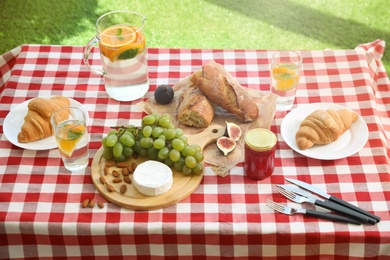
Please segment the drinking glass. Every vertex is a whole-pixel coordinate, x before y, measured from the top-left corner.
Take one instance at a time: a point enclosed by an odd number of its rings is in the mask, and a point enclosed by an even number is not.
[[[301,55],[295,51],[285,50],[274,52],[272,57],[271,70],[271,76],[272,81],[271,86],[271,92],[277,95],[276,106],[276,111],[284,111],[290,109],[293,105],[295,98],[296,93],[299,82],[301,65],[302,61]]]
[[[97,34],[89,42],[84,50],[84,62],[94,74],[102,75],[105,81],[105,89],[109,96],[118,101],[131,101],[143,97],[149,89],[146,42],[143,30],[144,23],[146,18],[141,14],[129,11],[114,11],[102,15],[96,22],[96,28]],[[89,62],[89,55],[92,49],[97,44],[99,45],[102,70],[94,69]]]
[[[54,112],[51,118],[51,122],[58,147],[65,167],[70,171],[74,172],[83,170],[88,166],[89,148],[88,150],[89,138],[86,123],[86,116],[84,112],[78,108],[74,107],[65,107]]]

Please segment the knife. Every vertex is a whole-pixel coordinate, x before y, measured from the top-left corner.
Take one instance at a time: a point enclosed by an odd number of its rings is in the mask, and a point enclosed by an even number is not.
[[[370,224],[372,225],[376,224],[376,220],[368,216],[336,203],[332,202],[328,200],[324,200],[314,195],[295,186],[289,185],[277,185],[279,192],[291,200],[298,203],[308,202],[326,209],[334,211],[348,216],[356,219],[362,223]]]
[[[316,187],[310,184],[297,180],[289,178],[285,178],[285,180],[298,186],[305,189],[310,191],[333,202],[341,205],[348,208],[370,217],[371,218],[375,219],[376,222],[379,222],[381,219],[377,216],[360,208],[341,199],[335,196],[327,194],[327,193]]]

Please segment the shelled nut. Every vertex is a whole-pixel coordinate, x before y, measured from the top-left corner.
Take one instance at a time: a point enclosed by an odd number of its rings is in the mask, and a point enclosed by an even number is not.
[[[82,203],[82,208],[84,208],[88,207],[90,200],[89,199],[85,199]]]
[[[118,177],[113,179],[113,183],[118,183],[122,182],[122,179]]]
[[[122,175],[127,176],[129,175],[129,172],[127,167],[123,167],[125,168],[122,168]]]
[[[125,176],[124,178],[123,176],[123,181],[129,184],[133,183],[132,182],[130,177],[129,176]]]
[[[99,181],[102,183],[100,184],[104,184],[103,185],[107,183],[107,181],[105,177],[104,176],[100,176],[99,179]]]
[[[121,185],[120,189],[120,193],[123,194],[125,193],[127,189],[127,185],[126,184],[122,184],[124,185]]]
[[[98,200],[97,204],[99,208],[104,208],[104,206],[103,202],[99,201]]]
[[[115,161],[107,161],[105,165],[105,167],[110,167],[115,165]]]
[[[118,171],[114,170],[112,172],[112,176],[117,177],[121,176],[120,175]]]
[[[111,192],[115,191],[115,189],[112,185],[108,184],[107,185],[107,189],[110,193]]]
[[[126,162],[117,162],[116,165],[118,168],[122,168],[127,167],[128,163]]]
[[[88,204],[89,208],[93,208],[95,205],[95,203],[96,201],[94,197],[91,201],[90,199],[89,206]]]

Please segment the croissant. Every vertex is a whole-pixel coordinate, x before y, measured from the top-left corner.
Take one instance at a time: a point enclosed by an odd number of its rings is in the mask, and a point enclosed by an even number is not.
[[[358,117],[357,114],[347,109],[336,110],[332,109],[324,110],[320,109],[315,111],[310,114],[302,121],[296,134],[296,141],[297,145],[300,150],[304,150],[309,148],[316,144],[320,145],[323,144],[327,144],[331,143],[335,141],[346,131],[351,127],[352,123],[356,121]]]
[[[28,105],[28,110],[27,114],[24,119],[24,122],[18,135],[18,142],[23,143],[31,142],[39,140],[53,135],[52,128],[50,122],[51,115],[60,108],[67,107],[71,104],[68,98],[60,96],[56,96],[49,99],[41,98],[36,98],[30,101]],[[61,121],[67,119],[69,116],[69,112],[65,109],[60,116]]]

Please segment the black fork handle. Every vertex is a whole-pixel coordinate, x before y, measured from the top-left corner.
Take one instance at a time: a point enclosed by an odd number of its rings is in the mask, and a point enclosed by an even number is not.
[[[339,198],[334,196],[330,196],[329,199],[331,201],[335,203],[339,204],[343,206],[351,209],[361,213],[362,214],[366,215],[376,220],[376,222],[380,222],[381,218],[373,214],[362,209]]]
[[[315,205],[346,215],[349,217],[354,218],[358,220],[363,223],[368,224],[374,225],[376,224],[376,220],[366,215],[360,213],[349,208],[343,206],[339,204],[332,202],[328,200],[320,201],[322,200],[315,200]]]
[[[348,223],[357,225],[361,225],[361,222],[355,219],[354,219],[347,217],[333,214],[325,212],[316,211],[314,210],[306,209],[306,215],[315,217],[320,218],[326,219],[338,222]]]

